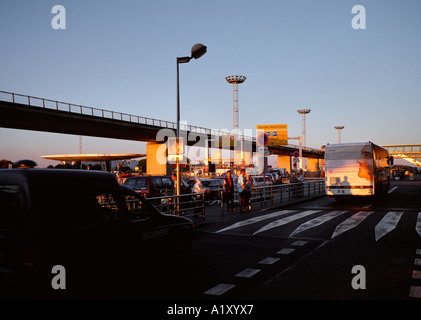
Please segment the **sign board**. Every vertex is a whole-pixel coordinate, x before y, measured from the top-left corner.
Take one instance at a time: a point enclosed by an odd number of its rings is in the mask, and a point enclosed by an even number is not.
[[[265,133],[259,133],[257,136],[257,145],[260,146],[266,146],[268,142],[268,135]]]
[[[235,147],[236,145],[236,140],[234,135],[218,135],[220,136],[215,136],[214,147],[217,148],[228,148]]]
[[[181,161],[183,161],[184,157],[183,159],[183,154],[179,155],[168,155],[168,161],[170,162],[174,162],[178,160]]]
[[[287,145],[288,143],[288,125],[286,124],[278,124],[276,125],[257,125],[257,136],[259,136],[259,133],[263,133],[267,135],[268,137],[268,141],[267,146],[276,146]]]
[[[168,155],[170,156],[179,155],[183,155],[184,153],[184,142],[183,138],[179,137],[181,138],[168,138]]]

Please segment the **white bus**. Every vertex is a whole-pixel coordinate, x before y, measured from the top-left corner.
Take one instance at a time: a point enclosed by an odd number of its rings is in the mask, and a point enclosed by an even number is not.
[[[337,198],[349,196],[373,196],[388,193],[390,182],[390,173],[389,169],[393,161],[387,150],[371,142],[364,142],[361,143],[326,144],[325,148],[325,170],[326,194]]]

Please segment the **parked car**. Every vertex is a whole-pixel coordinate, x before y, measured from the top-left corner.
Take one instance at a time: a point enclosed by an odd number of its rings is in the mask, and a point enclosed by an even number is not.
[[[139,290],[140,285],[161,278],[157,266],[166,269],[176,269],[178,263],[179,252],[189,253],[194,236],[193,222],[183,217],[164,215],[160,213],[143,197],[125,186],[120,187],[114,175],[109,172],[76,170],[34,169],[0,169],[0,298],[10,299],[19,298],[98,298],[108,294],[128,292],[129,284],[138,282],[135,290]],[[53,271],[56,266],[65,268],[65,290],[53,289],[52,284],[55,275]],[[131,207],[134,198],[136,206]]]
[[[220,199],[221,197],[221,191],[223,191],[224,187],[224,180],[222,179],[209,179],[201,178],[202,183],[205,188],[209,188],[210,192],[206,194],[205,199],[208,200],[213,200]]]
[[[205,193],[205,200],[213,200],[220,199],[220,192],[223,191],[224,185],[224,180],[220,178],[210,179],[212,178],[199,178],[202,183],[203,187],[209,189],[209,192]],[[194,179],[189,179],[185,182],[191,187],[192,193],[194,187],[195,181]]]
[[[133,176],[135,177],[130,177],[125,180],[124,185],[130,187],[141,195],[145,197],[158,197],[164,195],[173,195],[175,190],[174,187],[174,182],[170,176]]]
[[[255,186],[263,186],[272,185],[273,183],[269,177],[267,175],[266,177],[263,175],[259,175],[257,176],[253,176],[253,181]]]

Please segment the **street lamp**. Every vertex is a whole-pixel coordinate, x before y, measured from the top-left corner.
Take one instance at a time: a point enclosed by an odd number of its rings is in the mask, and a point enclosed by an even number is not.
[[[179,82],[179,63],[188,63],[192,58],[197,59],[204,55],[207,51],[207,47],[200,43],[196,43],[192,48],[190,57],[177,57],[177,130],[176,135],[178,139],[180,136],[180,103]],[[176,161],[177,179],[177,195],[180,195],[181,191],[180,184],[181,180],[180,173],[180,167],[179,160],[178,156]]]

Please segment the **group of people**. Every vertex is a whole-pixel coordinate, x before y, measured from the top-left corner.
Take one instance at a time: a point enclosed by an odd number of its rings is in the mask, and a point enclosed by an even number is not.
[[[253,184],[249,174],[245,175],[245,169],[241,169],[239,178],[238,176],[238,181],[237,186],[234,185],[234,180],[229,169],[227,172],[227,174],[224,180],[224,193],[228,211],[236,211],[234,203],[234,196],[235,188],[237,188],[240,197],[239,206],[239,212],[242,213],[251,212],[251,191]]]

